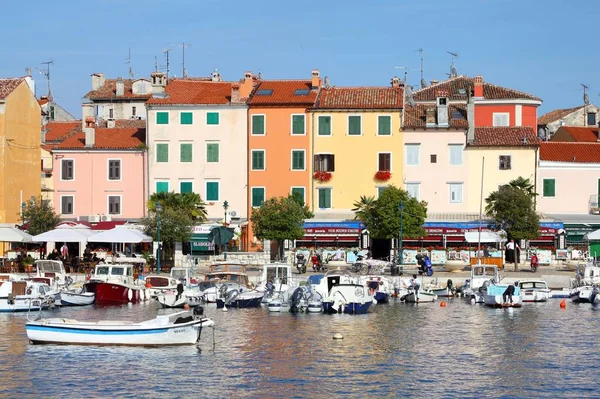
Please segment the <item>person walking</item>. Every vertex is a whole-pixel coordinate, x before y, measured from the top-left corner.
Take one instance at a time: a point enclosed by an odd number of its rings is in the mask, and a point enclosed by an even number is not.
[[[506,244],[506,256],[507,262],[512,263],[514,263],[515,269],[515,271],[518,271],[519,255],[520,250],[519,245],[514,241],[516,240],[512,239]]]

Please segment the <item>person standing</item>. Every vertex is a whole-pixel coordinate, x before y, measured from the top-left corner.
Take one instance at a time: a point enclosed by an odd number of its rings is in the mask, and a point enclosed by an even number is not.
[[[61,255],[63,259],[63,262],[66,261],[69,255],[69,252],[68,247],[66,243],[63,243],[63,245],[61,248]]]
[[[410,286],[414,292],[416,304],[417,303],[419,302],[418,290],[419,292],[420,285],[418,282],[417,275],[415,274],[413,274],[413,276],[411,280],[410,281]]]
[[[520,250],[519,245],[514,241],[516,240],[512,239],[506,244],[506,256],[507,262],[512,263],[514,263],[515,267],[515,271],[518,271],[519,254]]]

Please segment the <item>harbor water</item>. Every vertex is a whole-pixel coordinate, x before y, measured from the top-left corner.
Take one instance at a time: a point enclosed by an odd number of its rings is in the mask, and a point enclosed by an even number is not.
[[[216,328],[203,330],[200,347],[139,348],[30,345],[24,330],[25,314],[0,314],[0,397],[150,397],[253,398],[276,397],[493,397],[600,397],[597,373],[600,359],[597,343],[600,326],[600,311],[587,304],[567,304],[566,309],[560,309],[559,299],[539,304],[525,304],[521,309],[492,309],[454,299],[445,308],[436,303],[412,305],[399,302],[373,306],[369,314],[357,316],[341,315],[270,313],[267,308],[218,310],[214,305],[206,306],[205,313],[216,321]],[[42,312],[42,316],[92,320],[107,319],[145,320],[172,311],[159,309],[155,303],[109,307],[59,308]],[[331,339],[335,333],[342,333],[342,340]]]

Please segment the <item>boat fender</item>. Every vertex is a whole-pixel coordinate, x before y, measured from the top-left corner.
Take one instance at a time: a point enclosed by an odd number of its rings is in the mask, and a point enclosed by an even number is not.
[[[235,298],[239,295],[239,291],[235,289],[230,291],[227,293],[226,303],[229,304],[236,299]]]
[[[140,299],[141,301],[145,301],[146,297],[145,292],[147,291],[143,290],[140,290]]]
[[[128,291],[127,296],[128,294],[128,300],[131,301],[133,297],[133,292],[131,288],[129,288]]]
[[[452,279],[448,279],[447,282],[447,289],[452,290],[454,287]]]
[[[152,284],[148,281],[146,281],[145,286],[147,288],[151,288],[152,286]]]
[[[30,287],[32,286],[28,287],[26,293],[27,295],[31,295],[32,293],[32,287]]]
[[[11,293],[10,292],[7,296],[7,303],[12,305],[13,304],[15,303],[13,294]]]

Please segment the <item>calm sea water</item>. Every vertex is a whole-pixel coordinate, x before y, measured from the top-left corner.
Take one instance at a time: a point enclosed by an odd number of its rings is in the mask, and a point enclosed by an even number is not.
[[[208,305],[205,313],[216,320],[216,330],[204,329],[200,347],[144,348],[55,346],[34,346],[29,344],[24,331],[25,314],[0,315],[0,397],[198,397],[202,398],[331,397],[599,397],[598,368],[600,364],[600,352],[597,348],[600,325],[600,312],[589,305],[567,303],[567,309],[560,309],[558,299],[542,304],[526,304],[521,310],[491,309],[454,299],[443,309],[438,303],[413,305],[401,303],[373,306],[369,315],[270,314],[267,309],[232,309],[226,313]],[[91,320],[117,318],[145,320],[165,311],[151,303],[113,307],[65,308],[44,312],[46,316],[56,316]],[[343,333],[344,340],[332,340],[335,332]]]

